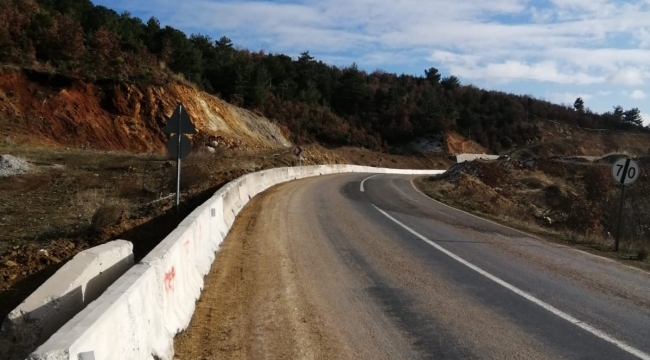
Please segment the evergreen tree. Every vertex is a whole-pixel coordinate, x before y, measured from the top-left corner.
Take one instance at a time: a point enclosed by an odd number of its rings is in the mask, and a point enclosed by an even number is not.
[[[575,110],[579,112],[579,113],[583,113],[585,112],[585,108],[583,99],[580,97],[579,97],[575,100],[574,105]]]

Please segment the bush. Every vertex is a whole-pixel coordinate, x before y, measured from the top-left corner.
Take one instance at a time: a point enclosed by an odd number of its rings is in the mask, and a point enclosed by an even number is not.
[[[97,233],[119,222],[123,215],[128,209],[125,203],[121,202],[111,202],[102,204],[95,212],[92,217],[90,227],[93,232]]]

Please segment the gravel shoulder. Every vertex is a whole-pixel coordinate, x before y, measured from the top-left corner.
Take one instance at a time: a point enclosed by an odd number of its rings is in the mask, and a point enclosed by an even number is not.
[[[281,223],[287,216],[286,200],[279,197],[276,187],[253,199],[239,215],[215,261],[212,270],[205,280],[205,287],[189,328],[175,339],[176,359],[287,359],[291,358],[312,359],[327,359],[336,358],[336,349],[322,331],[320,321],[310,305],[305,302],[302,286],[297,280],[297,271],[291,257]],[[268,231],[268,224],[279,223],[272,232]]]

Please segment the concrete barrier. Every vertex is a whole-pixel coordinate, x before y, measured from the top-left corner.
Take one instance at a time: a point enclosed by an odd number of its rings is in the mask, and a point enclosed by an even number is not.
[[[277,182],[275,178],[276,169],[270,169],[270,170],[266,170],[259,172],[261,174],[262,178],[263,189],[261,190],[263,191],[270,187],[274,186]]]
[[[34,360],[48,360],[77,359],[80,353],[92,351],[96,360],[123,359],[154,359],[171,360],[173,356],[173,337],[188,326],[203,287],[203,278],[209,271],[217,250],[233,223],[236,216],[252,197],[277,183],[325,174],[348,172],[412,174],[413,170],[398,170],[349,165],[328,165],[293,168],[281,168],[248,174],[232,181],[223,187],[211,198],[195,210],[171,233],[139,263],[117,281],[96,301],[79,313],[30,356]],[[428,170],[421,173],[434,174],[445,172],[440,170]]]
[[[249,197],[251,198],[262,192],[266,189],[271,186],[271,182],[268,178],[270,173],[269,174],[267,170],[258,172],[246,175],[247,179],[247,183],[248,193]]]
[[[242,176],[236,180],[237,182],[238,187],[239,191],[240,199],[242,207],[249,201],[251,197],[249,193],[250,192],[248,187],[251,174],[247,174]]]
[[[186,299],[198,299],[203,285],[202,275],[197,270],[196,261],[193,257],[197,246],[194,235],[196,224],[180,226],[157,247],[143,259],[142,263],[151,266],[155,269],[158,287],[156,294],[159,296],[158,303],[162,308],[166,332],[164,337],[169,338],[187,326],[194,310],[194,302]]]
[[[220,195],[223,200],[223,205],[224,219],[226,222],[228,230],[234,221],[234,219],[243,205],[241,203],[240,196],[238,188],[238,184],[236,181],[232,181],[217,191],[216,195]]]
[[[134,263],[132,248],[132,243],[122,240],[116,240],[81,252],[76,255],[27,298],[4,319],[0,333],[0,359],[24,357],[45,341],[76,314],[102,294],[109,286],[129,269]]]
[[[273,183],[276,184],[286,181],[285,179],[288,175],[288,169],[286,168],[278,168],[272,170]]]
[[[463,154],[456,154],[456,159],[457,163],[476,160],[480,159],[485,160],[497,160],[499,157],[499,155],[477,154],[472,154],[467,153]]]
[[[220,224],[224,224],[222,210],[223,210],[221,198],[213,198],[197,208],[178,225],[180,226],[194,226],[193,231],[192,238],[195,243],[193,258],[196,262],[196,268],[199,274],[204,275],[208,273],[216,253],[228,230],[223,231],[219,229]]]
[[[173,343],[165,329],[166,314],[162,312],[158,297],[159,281],[154,268],[148,265],[136,264],[115,282],[102,296],[100,300],[94,302],[67,323],[44,344],[29,356],[28,360],[77,360],[80,353],[92,352],[95,360],[120,359],[129,360],[154,359],[154,356],[161,359],[171,359],[173,355]]]

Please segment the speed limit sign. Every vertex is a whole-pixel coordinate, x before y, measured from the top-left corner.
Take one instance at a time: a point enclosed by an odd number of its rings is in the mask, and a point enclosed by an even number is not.
[[[641,171],[639,165],[633,160],[629,158],[619,158],[614,164],[612,168],[612,175],[617,183],[621,185],[629,185],[635,182],[639,178]]]

